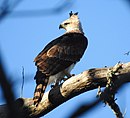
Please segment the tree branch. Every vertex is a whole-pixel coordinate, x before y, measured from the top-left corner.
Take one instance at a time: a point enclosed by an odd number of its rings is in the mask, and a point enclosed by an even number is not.
[[[21,116],[19,112],[16,108],[14,103],[15,99],[15,97],[13,93],[12,86],[11,88],[11,83],[9,82],[4,69],[2,64],[3,64],[1,57],[0,60],[0,85],[2,89],[3,93],[3,95],[7,104],[6,107],[6,112],[7,110],[6,115],[6,117],[21,118]],[[5,109],[1,109],[1,106],[0,106],[0,118],[4,117],[1,115],[1,111],[2,112],[1,110],[3,110]]]
[[[122,65],[121,63],[117,63],[111,70],[108,70],[107,77],[107,83],[105,88],[103,92],[99,89],[101,88],[99,88],[98,97],[100,97],[100,99],[104,101],[104,103],[108,105],[112,110],[113,112],[116,116],[116,118],[123,118],[123,116],[118,105],[119,104],[116,104],[115,100],[115,96],[116,92],[121,85],[121,83],[116,79],[116,75],[120,74],[118,72],[118,71],[121,67],[122,69]]]
[[[48,92],[45,93],[43,98],[41,102],[38,107],[33,106],[33,102],[32,98],[20,98],[16,100],[17,108],[18,109],[22,112],[24,118],[36,118],[42,116],[46,114],[61,104],[74,97],[84,92],[85,92],[98,88],[98,86],[103,87],[105,87],[107,83],[107,76],[108,70],[110,70],[114,67],[109,67],[111,68],[96,68],[90,69],[81,73],[81,74],[74,76],[65,81],[63,84],[52,89]],[[115,78],[118,83],[118,88],[125,83],[130,82],[130,62],[126,63],[121,65],[121,66],[115,74],[116,78]],[[4,117],[2,118],[6,118],[6,105],[1,105],[0,108],[0,118],[2,114]]]

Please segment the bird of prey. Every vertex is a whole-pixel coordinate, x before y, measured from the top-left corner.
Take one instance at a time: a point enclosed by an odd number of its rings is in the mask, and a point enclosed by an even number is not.
[[[59,83],[66,75],[66,77],[70,77],[71,76],[70,72],[78,61],[80,61],[80,60],[84,53],[86,49],[88,44],[88,40],[87,39],[84,35],[83,29],[82,28],[81,23],[78,17],[78,13],[74,13],[70,12],[70,17],[66,20],[61,23],[59,27],[59,29],[62,28],[66,30],[66,32],[61,36],[53,40],[44,47],[44,48],[38,55],[34,60],[35,63],[37,67],[37,71],[35,76],[34,78],[36,81],[36,86],[33,99],[36,106],[39,104],[44,94],[47,85],[53,82],[56,84],[54,85],[59,85]]]

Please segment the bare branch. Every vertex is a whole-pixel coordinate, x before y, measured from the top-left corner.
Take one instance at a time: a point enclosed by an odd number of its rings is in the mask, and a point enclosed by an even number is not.
[[[69,8],[73,5],[73,1],[71,0],[69,1],[65,0],[60,3],[59,1],[59,4],[55,7],[46,9],[42,8],[44,9],[32,10],[28,10],[14,11],[14,8],[20,4],[20,2],[24,1],[22,0],[15,0],[14,3],[10,4],[9,5],[9,1],[7,0],[5,0],[7,1],[3,3],[2,8],[1,10],[0,8],[0,21],[2,21],[5,17],[10,16],[12,18],[16,18],[17,16],[17,18],[21,17],[19,18],[24,17],[35,17],[39,16],[52,15],[60,13],[66,10],[68,10],[68,8]]]
[[[69,118],[77,118],[85,113],[90,112],[88,111],[93,110],[93,108],[97,106],[97,104],[98,106],[101,101],[102,100],[98,99],[96,100],[91,103],[84,104],[82,105],[73,113],[71,115]]]
[[[4,96],[7,103],[6,107],[7,111],[6,113],[6,117],[21,118],[20,114],[17,112],[19,112],[16,108],[15,103],[14,105],[15,97],[12,90],[11,84],[9,83],[5,73],[4,69],[2,65],[1,58],[0,60],[0,84],[3,91],[3,96]],[[0,112],[0,116],[2,118],[3,116],[2,117]],[[2,110],[0,107],[0,111]]]
[[[62,2],[62,4],[56,6],[56,7],[46,9],[42,8],[44,9],[31,10],[27,10],[15,11],[11,14],[10,15],[11,18],[15,18],[28,17],[36,17],[45,16],[58,14],[64,12],[65,10],[69,10],[67,9],[69,8],[73,5],[73,1],[69,1],[69,2],[65,0],[65,1]]]
[[[107,78],[108,68],[103,68],[97,69],[99,68],[95,68],[85,71],[78,75],[72,77],[67,80],[62,84],[59,86],[52,89],[49,92],[45,93],[45,94],[41,102],[38,107],[35,107],[33,104],[33,100],[30,98],[22,98],[17,100],[18,108],[23,113],[23,117],[26,118],[36,118],[42,116],[46,114],[61,104],[74,97],[84,92],[85,92],[98,88],[98,86],[104,87],[107,83]],[[119,85],[119,87],[125,83],[130,82],[130,62],[128,63],[122,64],[121,68],[119,69],[118,70],[115,75],[116,75],[116,81],[118,81]],[[6,113],[6,111],[7,110],[3,110],[1,106],[0,109],[0,115]],[[110,69],[113,67],[109,68]],[[2,117],[5,118],[7,117]]]
[[[13,10],[22,0],[15,0],[11,5],[9,1],[10,0],[4,0],[4,1],[1,6],[0,9],[0,21],[1,21],[9,15]],[[13,5],[12,6],[12,4],[13,4]]]

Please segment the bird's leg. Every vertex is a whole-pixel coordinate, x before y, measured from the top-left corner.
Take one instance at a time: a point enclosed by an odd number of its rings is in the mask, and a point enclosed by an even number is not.
[[[72,77],[72,75],[65,70],[63,71],[64,73],[67,77],[68,78]]]
[[[59,85],[59,82],[60,84],[62,80],[65,81],[71,77],[76,75],[74,74],[70,74],[68,71],[64,70],[63,72],[67,78],[61,78],[63,79],[59,78],[61,79],[56,79],[53,86],[52,84],[51,87],[52,88],[53,88]]]
[[[58,78],[56,81],[55,79],[54,85],[51,85],[51,88],[53,88],[59,85],[60,80]]]
[[[76,75],[75,74],[71,74],[67,71],[65,70],[63,71],[64,73],[67,77],[68,78],[63,78],[64,82],[65,81],[71,77]]]

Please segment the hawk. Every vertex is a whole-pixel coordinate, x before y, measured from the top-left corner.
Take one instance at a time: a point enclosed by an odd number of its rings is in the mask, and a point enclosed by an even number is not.
[[[35,63],[37,67],[37,71],[35,76],[34,78],[36,81],[36,86],[33,99],[36,106],[39,104],[44,94],[47,85],[53,82],[56,84],[54,85],[59,85],[59,81],[60,83],[66,75],[66,77],[71,77],[71,76],[70,72],[78,61],[80,61],[80,60],[84,53],[86,49],[88,44],[88,40],[87,39],[84,35],[82,27],[80,21],[78,17],[78,13],[72,13],[71,11],[69,18],[60,24],[59,29],[62,28],[66,30],[66,32],[61,36],[53,40],[45,46],[45,47],[38,55],[34,60]]]

